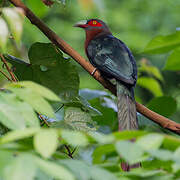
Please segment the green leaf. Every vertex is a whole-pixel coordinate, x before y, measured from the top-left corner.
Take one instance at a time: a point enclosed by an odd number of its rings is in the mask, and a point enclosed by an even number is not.
[[[0,122],[4,125],[10,129],[14,129],[12,130],[19,129],[24,129],[26,126],[25,121],[21,114],[17,109],[16,106],[13,105],[9,103],[3,98],[2,97],[0,93]],[[7,97],[8,99],[8,96]]]
[[[72,171],[78,180],[91,180],[89,179],[98,180],[102,180],[102,176],[103,178],[103,180],[115,180],[117,179],[113,173],[111,173],[104,169],[97,166],[92,166],[88,165],[85,163],[81,161],[77,160],[63,160],[59,163],[64,165]]]
[[[145,72],[149,74],[154,76],[156,78],[161,81],[164,81],[163,77],[160,70],[155,66],[150,65],[148,64],[148,60],[144,59],[143,58],[140,62],[140,66],[141,65],[138,69],[138,72]]]
[[[104,155],[111,154],[109,153],[115,152],[115,148],[113,144],[104,144],[106,145],[102,145],[96,148],[94,151],[92,157],[93,155],[93,164],[98,164],[104,162]]]
[[[62,166],[58,164],[54,163],[53,162],[44,160],[37,157],[34,157],[34,159],[36,163],[42,171],[54,178],[56,178],[62,180],[75,180],[75,179],[71,172],[70,172],[65,168]]]
[[[15,105],[16,107],[23,117],[25,121],[27,127],[40,127],[39,119],[38,119],[36,114],[31,106],[25,102],[21,102],[17,101]]]
[[[34,91],[30,89],[24,88],[16,88],[8,86],[5,87],[10,90],[18,96],[19,98],[27,103],[32,106],[35,111],[41,114],[45,115],[49,117],[54,117],[54,113],[52,108],[48,102],[42,97],[37,93]],[[18,87],[18,84],[17,85]]]
[[[0,34],[0,49],[1,47],[4,52],[6,49],[6,45],[8,38],[9,33],[7,25],[5,21],[1,18],[0,19],[0,25],[1,29]]]
[[[177,49],[176,48],[168,58],[165,65],[164,70],[177,71],[179,71],[180,69],[180,63],[179,59],[180,55],[180,48]]]
[[[169,117],[175,113],[177,109],[177,104],[174,98],[173,98],[169,96],[161,96],[163,97],[158,97],[154,98],[148,103],[147,107],[152,110],[164,116]]]
[[[9,180],[22,180],[20,179],[33,180],[35,178],[36,168],[36,167],[32,159],[32,157],[26,154],[25,154],[17,157],[10,163],[4,168],[4,179]]]
[[[148,150],[148,153],[152,155],[152,156],[157,158],[158,159],[166,161],[171,160],[175,159],[174,158],[173,153],[170,151],[163,149],[156,149],[152,150]]]
[[[49,88],[55,92],[58,95],[64,99],[68,100],[78,96],[79,83],[79,79],[78,74],[76,70],[76,68],[71,62],[69,59],[63,57],[61,52],[53,45],[49,43],[36,43],[31,46],[31,47],[28,54],[29,56],[30,62],[32,65],[33,71],[35,76],[36,76],[35,80],[41,84]],[[47,71],[42,71],[41,68],[42,65],[46,67],[47,67]]]
[[[36,43],[31,46],[31,47],[28,54],[29,56],[30,61],[31,65],[21,60],[10,55],[6,55],[6,57],[7,61],[11,63],[13,66],[14,72],[18,79],[21,80],[30,80],[38,83],[50,89],[62,98],[68,101],[73,99],[78,96],[79,84],[79,78],[75,65],[73,65],[70,59],[64,58],[60,50],[58,49],[53,45],[49,43]]]
[[[157,97],[158,96],[162,96],[163,94],[161,87],[157,80],[153,79],[154,78],[145,77],[142,77],[138,78],[137,84],[142,87],[147,89],[152,92],[153,95]]]
[[[180,147],[176,149],[174,153],[174,156],[178,158],[180,157]]]
[[[0,150],[0,160],[1,158],[0,163],[0,178],[3,173],[4,168],[8,166],[7,165],[13,161],[14,160],[14,156],[13,152],[9,151],[5,150],[7,151],[3,150]]]
[[[43,97],[49,100],[54,101],[60,101],[60,98],[51,91],[45,87],[42,86],[38,84],[31,81],[21,81],[17,83],[17,84],[29,89],[33,90],[34,91]]]
[[[104,144],[113,143],[115,139],[114,136],[110,135],[105,135],[101,133],[93,132],[89,132],[88,134],[96,141],[99,143]]]
[[[0,142],[0,143],[4,144],[2,143],[7,143],[17,140],[23,139],[28,137],[32,137],[35,133],[39,131],[39,128],[27,128],[29,129],[17,130],[11,131],[9,132],[5,135],[1,137]]]
[[[20,14],[20,9],[14,8],[3,8],[2,12],[4,17],[7,22],[11,32],[14,38],[17,43],[20,43],[22,33],[23,29],[23,19]]]
[[[76,179],[81,180],[86,180],[91,179],[91,174],[89,170],[89,166],[85,163],[79,160],[71,160],[65,159],[67,160],[61,160],[60,159],[59,164],[66,166],[69,170],[71,170],[76,178]]]
[[[34,77],[33,68],[32,70],[32,65],[31,65],[28,63],[20,59],[8,54],[5,54],[4,56],[8,62],[12,65],[12,70],[13,68],[14,73],[16,76],[18,80],[33,80],[37,77]]]
[[[166,149],[173,151],[179,147],[180,145],[180,139],[178,137],[170,136],[166,135],[164,138],[163,147]]]
[[[157,149],[160,147],[163,141],[164,137],[162,135],[158,134],[149,134],[147,135],[146,135],[140,138],[136,141],[136,144],[142,147],[144,150]]]
[[[130,140],[135,138],[140,137],[147,134],[148,133],[144,131],[130,130],[132,131],[128,131],[116,132],[112,134],[114,135],[116,140]]]
[[[37,152],[43,156],[43,157],[48,158],[55,152],[58,146],[58,135],[56,130],[52,129],[44,129],[40,131],[36,134],[35,133],[34,140],[34,146]]]
[[[88,131],[94,131],[97,129],[95,128],[94,127],[94,123],[92,119],[91,118],[90,114],[81,110],[80,108],[74,107],[68,107],[66,108],[65,109],[65,113],[64,120],[65,124],[69,125],[71,129],[83,131],[87,132]]]
[[[118,126],[117,123],[118,125],[117,118],[117,114],[113,109],[106,107],[102,106],[102,100],[99,98],[95,98],[90,101],[91,105],[97,109],[102,113],[102,116],[96,116],[92,117],[94,121],[98,123],[98,125],[106,127],[108,127],[110,133],[110,130],[111,132],[110,128],[115,131],[116,131]]]
[[[137,162],[139,162],[140,159],[144,153],[143,149],[141,147],[134,143],[127,141],[121,141],[117,142],[115,146],[116,146],[116,149],[120,156],[122,156],[125,160],[131,164],[133,164]]]
[[[144,51],[144,53],[153,54],[159,54],[168,52],[174,49],[179,46],[180,46],[180,32],[178,31],[176,31],[176,33],[165,36],[164,36],[161,35],[157,36],[151,40],[145,48]]]
[[[75,146],[86,146],[88,144],[88,140],[86,136],[82,133],[77,131],[78,132],[73,131],[63,130],[61,132],[61,137],[69,144]]]
[[[90,168],[90,171],[92,175],[92,179],[97,180],[102,180],[102,176],[103,178],[103,180],[117,180],[116,176],[112,173],[109,172],[102,168],[95,166],[97,167],[93,166]]]
[[[9,105],[10,106],[14,107],[16,109],[17,113],[21,114],[21,115],[24,119],[25,123],[27,127],[38,127],[40,126],[39,121],[39,120],[33,109],[30,105],[25,102],[21,101],[17,98],[15,94],[9,93],[1,93],[1,96],[6,100]]]
[[[161,170],[153,170],[149,171],[151,170],[146,170],[142,168],[138,168],[136,169],[131,170],[133,171],[125,172],[120,173],[123,175],[128,175],[126,176],[134,178],[137,177],[135,178],[140,177],[137,179],[144,179],[148,178],[148,177],[153,179],[154,180],[152,176],[160,177],[158,175],[165,173]]]

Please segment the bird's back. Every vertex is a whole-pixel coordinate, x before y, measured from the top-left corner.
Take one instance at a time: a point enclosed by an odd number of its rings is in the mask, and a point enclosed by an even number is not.
[[[131,52],[123,42],[111,35],[104,35],[95,38],[91,40],[87,47],[87,55],[91,63],[96,67],[106,76],[111,78],[115,78],[115,79],[127,84],[127,85],[131,85],[134,86],[136,82],[137,76],[137,69],[136,64]]]

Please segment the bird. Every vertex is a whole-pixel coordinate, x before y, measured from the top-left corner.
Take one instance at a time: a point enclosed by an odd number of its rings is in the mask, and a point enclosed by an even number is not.
[[[92,74],[96,71],[96,69],[100,71],[101,75],[106,79],[111,80],[115,80],[116,84],[117,104],[118,113],[119,129],[120,131],[129,130],[138,130],[138,125],[136,107],[135,99],[134,94],[134,89],[136,84],[137,78],[137,68],[135,59],[132,53],[125,43],[113,36],[109,28],[106,23],[99,19],[90,19],[88,20],[84,20],[76,23],[73,27],[78,27],[84,29],[86,34],[85,45],[84,44],[86,54],[90,62],[95,68]]]

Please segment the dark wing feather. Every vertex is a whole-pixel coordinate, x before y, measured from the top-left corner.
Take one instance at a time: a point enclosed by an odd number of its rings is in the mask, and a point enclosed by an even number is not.
[[[91,40],[87,48],[87,54],[89,59],[92,64],[96,67],[106,76],[112,78],[114,78],[120,81],[130,85],[135,85],[137,77],[137,69],[136,64],[134,58],[132,54],[125,44],[123,42],[116,38],[111,35],[104,35],[106,36],[101,36]]]

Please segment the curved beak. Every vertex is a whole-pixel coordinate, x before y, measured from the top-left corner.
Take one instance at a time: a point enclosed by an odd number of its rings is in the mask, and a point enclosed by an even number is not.
[[[78,22],[73,26],[76,27],[84,28],[88,27],[87,20],[83,20]]]

